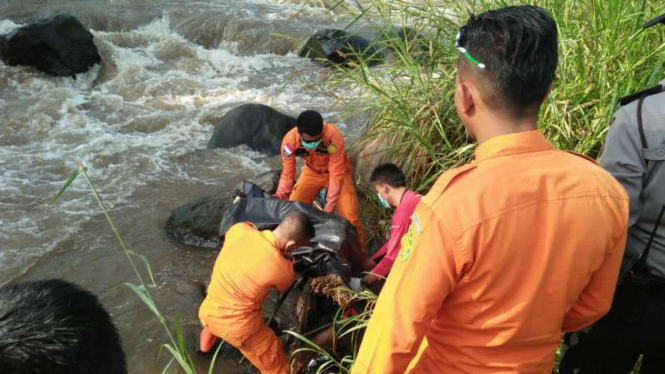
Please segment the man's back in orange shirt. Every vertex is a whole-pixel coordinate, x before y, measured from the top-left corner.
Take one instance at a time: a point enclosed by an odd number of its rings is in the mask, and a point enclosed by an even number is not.
[[[279,292],[285,292],[296,279],[292,261],[280,249],[271,231],[259,231],[250,223],[240,223],[231,227],[225,237],[224,245],[217,258],[206,298],[201,306],[200,315],[202,320],[215,321],[220,328],[237,331],[244,330],[250,333],[262,322],[262,306],[271,289],[275,289]]]
[[[288,363],[279,340],[263,321],[262,305],[272,288],[281,293],[286,292],[295,280],[292,257],[287,253],[310,241],[315,234],[313,225],[305,215],[298,213],[292,213],[273,231],[260,231],[250,223],[240,223],[232,226],[226,234],[224,244],[216,261],[207,295],[199,310],[199,318],[205,327],[201,335],[202,351],[211,350],[215,337],[220,338],[238,348],[263,374],[289,374]]]
[[[612,300],[626,236],[628,199],[622,187],[591,160],[555,149],[536,128],[538,108],[548,93],[553,79],[557,60],[556,25],[549,15],[539,8],[525,6],[507,8],[479,15],[462,28],[458,44],[461,53],[455,102],[461,120],[479,144],[474,162],[443,174],[416,209],[409,232],[403,239],[400,253],[376,306],[352,373],[396,374],[406,372],[422,374],[550,374],[555,352],[563,331],[581,329],[607,313]]]

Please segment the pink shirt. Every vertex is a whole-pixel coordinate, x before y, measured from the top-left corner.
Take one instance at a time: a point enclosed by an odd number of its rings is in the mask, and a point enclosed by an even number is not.
[[[372,257],[373,261],[381,256],[385,255],[381,261],[372,269],[371,273],[386,277],[392,267],[400,248],[400,243],[401,239],[407,232],[411,222],[411,218],[422,196],[410,190],[406,190],[402,197],[399,205],[396,209],[392,218],[392,223],[389,241],[380,248]]]

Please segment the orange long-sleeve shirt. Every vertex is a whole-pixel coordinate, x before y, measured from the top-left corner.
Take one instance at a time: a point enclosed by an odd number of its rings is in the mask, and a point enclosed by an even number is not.
[[[350,170],[350,161],[346,153],[343,135],[333,124],[324,123],[323,128],[321,145],[314,150],[310,150],[301,146],[301,139],[297,128],[293,128],[285,136],[282,143],[282,159],[283,169],[276,195],[287,198],[293,189],[296,175],[296,157],[302,157],[305,161],[305,166],[315,172],[323,174],[329,173],[329,183],[327,191],[325,212],[333,212],[339,199],[345,174]]]
[[[285,292],[295,280],[295,273],[293,269],[293,260],[286,257],[281,251],[272,231],[259,231],[250,223],[240,223],[231,227],[226,234],[224,244],[215,263],[207,295],[199,310],[199,317],[203,323],[216,325],[214,331],[242,331],[250,334],[258,329],[263,323],[262,306],[270,290],[274,287],[279,292]]]
[[[607,312],[611,304],[627,231],[628,199],[622,187],[590,159],[554,149],[538,130],[495,137],[478,146],[474,163],[444,173],[418,206],[394,267],[380,296],[351,374],[403,374],[425,338],[427,343],[409,373],[484,374],[550,374],[555,352],[563,331],[578,330],[594,322]]]

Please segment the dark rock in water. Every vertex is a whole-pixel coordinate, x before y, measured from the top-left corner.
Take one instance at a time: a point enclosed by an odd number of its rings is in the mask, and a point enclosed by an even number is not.
[[[360,36],[351,34],[345,31],[336,29],[324,29],[318,31],[310,37],[298,55],[302,57],[308,57],[315,61],[319,61],[324,60],[328,63],[340,65],[347,67],[352,67],[358,64],[361,58],[367,62],[370,66],[375,65],[383,61],[383,56],[370,41]]]
[[[220,220],[226,210],[232,203],[234,196],[233,192],[224,192],[214,196],[204,198],[195,202],[184,205],[174,210],[167,222],[165,228],[169,238],[182,242],[188,245],[213,248],[217,247],[218,240],[217,233]]]
[[[79,73],[86,72],[92,65],[101,63],[101,58],[93,41],[93,36],[74,16],[63,14],[49,19],[45,19],[14,30],[3,37],[4,41],[0,41],[0,58],[8,65],[14,66],[19,65],[34,67],[41,71],[53,76],[74,76]]]
[[[208,144],[208,148],[230,148],[241,145],[246,145],[254,150],[271,155],[279,154],[282,140],[286,133],[296,125],[296,119],[280,112],[268,106],[260,104],[244,104],[233,109],[215,123],[215,130]]]
[[[226,210],[232,203],[235,197],[235,191],[225,191],[211,197],[207,197],[191,203],[186,204],[175,209],[167,221],[165,227],[166,233],[170,239],[182,242],[188,245],[211,248],[217,248],[219,238],[218,234],[220,223]],[[281,171],[270,171],[254,178],[252,182],[260,186],[270,193],[275,193]]]

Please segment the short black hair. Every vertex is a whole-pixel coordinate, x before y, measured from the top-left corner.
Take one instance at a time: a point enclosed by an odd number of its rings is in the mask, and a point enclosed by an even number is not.
[[[311,136],[316,136],[322,133],[323,129],[323,119],[320,113],[316,111],[312,110],[306,110],[301,113],[298,117],[296,123],[297,128],[299,133],[304,133]]]
[[[400,168],[394,164],[390,163],[386,163],[378,166],[372,171],[370,178],[370,182],[373,184],[380,184],[384,183],[394,188],[405,187],[406,185],[406,179],[404,174]]]
[[[126,362],[120,338],[110,316],[95,295],[71,283],[56,279],[10,284],[0,287],[0,373],[68,374],[126,374]]]
[[[472,15],[469,22],[460,29],[460,45],[465,48],[471,56],[485,65],[484,70],[476,66],[461,54],[459,58],[459,73],[463,74],[471,70],[483,80],[482,91],[483,99],[494,109],[504,111],[515,117],[520,117],[530,113],[533,109],[537,110],[546,97],[554,80],[558,61],[557,26],[551,15],[544,9],[534,6],[511,6],[486,12],[476,16]]]
[[[305,214],[299,212],[295,212],[287,215],[283,222],[286,226],[286,232],[290,235],[292,239],[297,240],[310,240],[314,238],[316,234],[314,226],[312,222]]]

